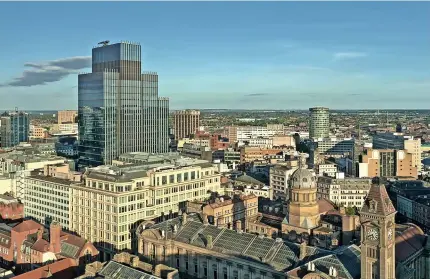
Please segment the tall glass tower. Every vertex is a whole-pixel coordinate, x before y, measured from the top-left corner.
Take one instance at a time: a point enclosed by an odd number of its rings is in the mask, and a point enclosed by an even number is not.
[[[92,49],[92,73],[78,75],[78,102],[79,144],[78,148],[79,156],[79,167],[96,166],[103,164],[111,164],[112,160],[124,153],[132,152],[164,153],[169,151],[169,99],[158,96],[158,75],[154,72],[141,73],[141,46],[135,43],[123,42],[109,45],[106,41],[100,46]]]
[[[29,128],[30,124],[29,117],[28,113],[22,112],[17,110],[14,112],[7,112],[3,113],[0,117],[0,146],[4,148],[10,148],[20,144],[20,142],[27,142],[29,138]]]

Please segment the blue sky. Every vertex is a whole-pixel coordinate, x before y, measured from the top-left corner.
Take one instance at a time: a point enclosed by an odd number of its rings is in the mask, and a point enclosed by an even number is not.
[[[429,109],[430,100],[430,2],[207,2],[38,2],[0,2],[0,109],[72,109],[77,107],[77,72],[90,72],[82,63],[74,64],[73,68],[58,68],[77,58],[83,59],[91,54],[91,48],[104,39],[113,42],[124,40],[142,43],[143,70],[159,72],[159,95],[170,97],[172,109],[189,108],[297,109],[303,109],[318,105],[345,109],[368,108],[412,108]],[[41,71],[56,71],[56,77],[48,81]]]

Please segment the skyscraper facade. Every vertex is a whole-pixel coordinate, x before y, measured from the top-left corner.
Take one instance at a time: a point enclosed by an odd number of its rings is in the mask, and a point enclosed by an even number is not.
[[[13,147],[17,145],[21,142],[27,142],[29,137],[29,117],[28,113],[16,111],[14,112],[6,112],[1,115],[0,135],[1,137],[1,147],[6,148]]]
[[[174,128],[175,138],[176,140],[180,140],[192,134],[195,134],[199,126],[200,120],[200,111],[196,110],[181,110],[179,111],[175,111],[174,114]]]
[[[124,153],[133,152],[164,153],[169,151],[169,127],[168,123],[169,111],[169,100],[158,96],[158,75],[154,72],[141,73],[141,46],[135,43],[123,42],[109,45],[107,42],[101,46],[92,49],[92,73],[78,75],[78,107],[79,135],[80,141],[78,149],[79,153],[79,167],[96,166],[104,164],[111,164],[112,160]]]
[[[320,107],[309,108],[310,114],[309,133],[309,137],[312,139],[325,138],[329,137],[329,124],[330,126],[329,117],[329,110],[328,108]]]

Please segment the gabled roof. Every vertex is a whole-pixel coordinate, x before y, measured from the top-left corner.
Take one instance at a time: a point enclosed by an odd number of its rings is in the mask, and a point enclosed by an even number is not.
[[[64,259],[41,267],[25,273],[14,277],[16,279],[36,279],[34,278],[42,279],[46,278],[53,279],[71,279],[76,278],[76,274],[77,275],[73,269],[76,265],[75,261],[71,259]]]
[[[25,232],[27,231],[40,229],[43,226],[33,220],[26,220],[13,227],[12,229],[13,231],[18,232]]]
[[[252,177],[247,175],[248,174],[244,174],[244,175],[238,177],[234,180],[243,183],[247,183],[257,185],[264,185],[264,183]]]
[[[385,185],[381,183],[380,178],[376,177],[377,178],[372,179],[372,185],[366,198],[363,206],[360,213],[367,213],[374,214],[382,216],[387,216],[396,212],[396,211],[387,193]]]

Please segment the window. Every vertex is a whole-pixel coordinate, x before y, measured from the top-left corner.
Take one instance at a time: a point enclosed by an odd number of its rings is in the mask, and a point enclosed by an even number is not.
[[[177,174],[177,181],[178,183],[182,182],[182,174]]]
[[[187,172],[185,173],[184,174],[184,181],[188,181],[188,180],[189,176],[188,178],[189,173]]]
[[[174,175],[170,175],[169,178],[169,182],[170,184],[174,183]]]

